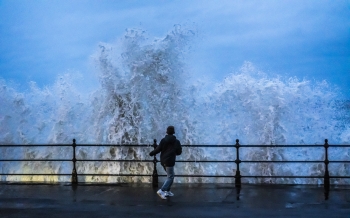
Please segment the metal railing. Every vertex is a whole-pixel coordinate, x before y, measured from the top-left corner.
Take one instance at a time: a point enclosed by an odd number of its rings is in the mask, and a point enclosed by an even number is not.
[[[235,145],[195,145],[185,146],[183,147],[198,148],[236,148],[236,160],[179,160],[176,162],[194,163],[234,163],[236,167],[235,175],[215,175],[175,175],[178,177],[212,177],[235,178],[235,187],[240,187],[242,183],[240,178],[316,178],[323,179],[324,189],[329,190],[331,178],[338,178],[349,179],[350,175],[336,176],[330,175],[328,167],[329,163],[350,163],[350,161],[335,160],[329,161],[328,148],[331,147],[341,147],[348,148],[350,145],[334,145],[330,146],[326,138],[324,145],[242,145],[239,144],[238,138]],[[63,144],[47,145],[0,145],[0,147],[46,147],[50,146],[55,147],[73,147],[72,159],[0,159],[0,161],[20,162],[27,161],[50,161],[73,162],[72,174],[64,173],[51,174],[45,173],[0,173],[0,176],[8,175],[15,176],[71,176],[71,183],[74,185],[78,184],[78,176],[134,176],[152,176],[152,185],[157,188],[158,184],[158,177],[167,175],[158,175],[157,168],[157,163],[160,162],[154,155],[153,159],[144,160],[110,159],[76,159],[76,150],[77,144],[74,138],[72,145]],[[325,150],[324,161],[314,160],[309,161],[301,160],[240,160],[240,149],[251,148],[268,148],[271,147],[275,148],[278,147],[287,148],[298,147],[305,148],[324,147]],[[277,175],[273,176],[269,175],[245,175],[244,171],[241,175],[240,166],[243,163],[324,163],[324,175],[316,176],[295,176]],[[77,161],[82,162],[86,162],[90,161],[95,162],[104,162],[108,161],[113,162],[134,162],[153,163],[153,170],[152,175],[148,174],[120,174],[78,173],[76,165]],[[81,147],[96,147],[109,146],[132,147],[145,147],[154,148],[158,145],[155,139],[153,145],[98,145],[84,144],[78,146]]]

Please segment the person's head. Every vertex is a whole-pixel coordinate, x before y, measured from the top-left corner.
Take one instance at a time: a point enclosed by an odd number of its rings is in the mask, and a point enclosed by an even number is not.
[[[168,126],[167,129],[166,133],[169,135],[171,135],[175,134],[175,130],[174,126]]]

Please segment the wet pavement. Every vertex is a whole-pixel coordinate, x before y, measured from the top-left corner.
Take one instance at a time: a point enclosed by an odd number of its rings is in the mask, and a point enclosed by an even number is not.
[[[328,200],[325,199],[323,186],[297,185],[252,185],[242,184],[241,190],[230,184],[173,184],[172,192],[176,195],[165,200],[160,199],[156,193],[157,189],[152,188],[150,184],[80,185],[76,187],[66,184],[47,185],[43,184],[11,184],[5,183],[0,185],[0,218],[13,217],[202,217],[328,217],[343,217],[350,218],[350,186],[330,187]]]

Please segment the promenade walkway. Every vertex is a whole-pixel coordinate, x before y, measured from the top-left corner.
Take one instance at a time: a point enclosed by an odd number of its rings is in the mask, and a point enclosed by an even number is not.
[[[76,217],[92,217],[96,218],[109,217],[154,217],[158,218],[165,217],[196,217],[200,218],[211,217],[331,217],[342,217],[350,218],[350,187],[331,187],[328,200],[325,200],[324,190],[322,186],[299,185],[252,185],[242,184],[240,191],[231,184],[173,184],[172,192],[176,195],[165,200],[160,199],[150,184],[81,185],[74,187],[68,184],[49,185],[41,184],[32,185],[28,184],[6,184],[0,184],[0,218],[15,217]]]

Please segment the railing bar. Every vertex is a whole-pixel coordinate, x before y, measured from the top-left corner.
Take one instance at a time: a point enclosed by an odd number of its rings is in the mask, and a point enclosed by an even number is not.
[[[251,161],[247,160],[249,161],[240,161],[243,163],[324,163],[324,161]],[[193,163],[232,163],[236,162],[232,160],[227,161],[213,160],[197,160],[199,161],[194,160],[186,161],[178,160],[177,163],[188,163],[186,162]],[[104,162],[102,161],[117,162],[154,162],[151,160],[102,160],[89,159],[85,160],[76,160],[79,161],[95,161],[95,162],[99,161]],[[343,163],[350,162],[350,161],[332,161],[329,163],[331,163],[345,162]],[[158,159],[157,162],[160,162]]]
[[[320,148],[325,146],[323,145],[240,145],[240,147],[250,147],[263,148],[272,147],[270,148],[277,147],[287,148],[296,147],[303,147],[307,148],[309,147]],[[350,147],[350,145],[329,145],[329,148],[336,147]]]
[[[350,161],[329,161],[329,164],[334,163],[350,163]]]
[[[4,160],[0,160],[0,162],[3,161],[11,161],[18,162],[25,161],[32,162],[47,161],[47,162],[54,161],[58,161],[56,162],[63,161],[73,161],[70,159],[49,159],[45,160],[41,159],[12,159],[14,160],[10,159],[2,159]]]
[[[240,162],[244,163],[324,163],[324,161],[254,161],[247,160],[243,161]]]
[[[242,178],[325,178],[322,176],[242,176]],[[151,176],[153,175],[137,174],[79,174],[79,176]],[[235,176],[219,175],[176,175],[176,177],[211,177],[215,178],[216,177],[220,177],[235,178]],[[345,177],[337,176],[332,176],[329,178],[350,178],[349,176],[343,176]],[[166,177],[166,175],[157,175],[159,176]]]
[[[325,145],[240,145],[240,147],[245,148],[245,147],[260,148],[269,148],[280,147],[284,148],[299,147],[306,147],[304,148],[310,147],[321,148]],[[189,147],[187,148],[196,147],[206,147],[213,148],[222,147],[235,148],[234,145],[183,145],[183,147]],[[330,145],[330,147],[350,147],[350,145]]]
[[[151,177],[153,175],[147,174],[82,174],[78,173],[78,176],[149,176]],[[0,175],[15,176],[54,176],[71,176],[71,174],[0,174]],[[175,175],[178,177],[227,177],[234,178],[234,176],[220,175]],[[160,175],[158,176],[166,177],[166,175]]]
[[[149,174],[88,174],[90,173],[84,174],[78,173],[78,176],[150,176],[150,177],[153,175]]]
[[[350,178],[350,176],[330,176],[330,178]]]
[[[184,161],[180,160],[175,162],[183,162],[181,163],[185,162],[196,163],[198,162],[199,164],[200,162],[207,163],[233,163],[236,161],[230,160],[225,161],[217,160],[196,160]]]
[[[57,162],[64,161],[73,161],[70,159],[0,159],[0,163],[1,161],[12,162],[19,162],[23,161],[24,162],[28,162],[53,161]],[[325,161],[257,161],[256,161],[245,160],[240,162],[244,163],[322,163]],[[136,162],[154,162],[151,160],[111,160],[95,159],[91,159],[81,160],[77,159],[77,161],[84,162]],[[183,163],[185,162],[194,163],[233,163],[236,161],[230,161],[206,160],[199,160],[183,161],[180,160],[175,162]],[[350,161],[331,161],[328,163],[350,163]]]
[[[176,175],[176,177],[202,177],[217,178],[235,178],[235,176],[221,175]],[[165,177],[168,175],[160,175],[159,176]]]
[[[190,148],[202,147],[209,148],[235,148],[234,145],[184,145],[181,147]]]
[[[235,176],[231,175],[177,175],[177,177],[195,177],[224,178],[235,178],[235,183],[240,185],[241,178],[311,178],[324,179],[325,188],[327,183],[329,184],[329,178],[343,178],[345,179],[350,178],[350,176],[329,176],[328,171],[328,165],[330,162],[327,156],[327,148],[338,147],[348,148],[350,145],[333,145],[329,146],[327,138],[325,141],[325,145],[314,144],[316,145],[240,145],[238,138],[235,145],[183,145],[183,147],[192,148],[236,148],[236,154],[237,156],[236,160],[188,160],[190,161],[180,160],[176,162],[197,163],[236,163],[237,167]],[[270,176],[264,175],[240,176],[239,163],[325,163],[325,176]],[[325,161],[313,160],[275,160],[247,160],[241,161],[239,158],[239,148],[258,148],[262,149],[267,148],[281,148],[285,149],[290,148],[326,148]],[[154,166],[154,170],[156,173],[156,164],[159,162],[155,156],[153,160],[118,160],[108,159],[110,160],[93,159],[77,160],[75,150],[77,146],[73,138],[73,159],[22,159],[12,160],[8,159],[0,160],[1,161],[23,161],[36,162],[73,161],[73,169],[72,174],[57,174],[37,173],[31,174],[25,173],[6,174],[2,173],[0,175],[17,176],[72,176],[72,183],[74,184],[78,183],[78,177],[75,164],[78,161],[82,162],[86,161],[97,162],[136,162],[138,163],[143,162],[148,163],[153,162]],[[133,177],[137,176],[148,177],[152,176],[152,183],[158,185],[158,176],[164,177],[167,175],[159,175],[153,172],[153,175],[145,174],[103,174],[95,173],[97,174],[85,173],[79,174],[79,176],[129,176]],[[114,144],[79,144],[78,147],[101,147],[130,148],[135,147],[148,148],[153,146],[149,144],[128,144],[124,145],[122,144],[118,145]],[[37,144],[35,145],[0,145],[0,147],[70,147],[70,144]],[[350,161],[340,161],[331,161],[331,163],[350,163]],[[154,141],[153,148],[157,145],[155,139]]]
[[[76,161],[101,161],[101,162],[105,161],[114,162],[112,161],[117,162],[153,162],[153,160],[102,160],[96,159],[98,160],[93,159],[79,160],[79,159]],[[180,160],[175,162],[190,162],[194,163],[199,162],[221,162],[234,163],[234,161],[221,161],[211,160],[205,161],[207,160],[202,160],[194,161],[196,160],[190,161],[182,161]],[[157,162],[160,162],[158,159]]]
[[[0,144],[0,147],[71,147],[71,145],[67,144],[61,144],[63,145],[55,144],[32,144],[26,145],[14,144],[12,145]],[[112,147],[110,146],[117,147],[152,147],[149,145],[104,145],[86,144],[79,144],[78,147]]]
[[[82,176],[151,176],[153,175],[145,174],[80,174],[80,173],[77,175]],[[236,176],[219,175],[176,175],[176,177],[228,177],[233,178]],[[168,175],[157,175],[160,176],[165,177]]]
[[[35,145],[34,144],[28,145],[21,145],[17,144],[9,145],[0,144],[0,147],[70,147],[71,145],[64,144],[60,145],[59,144],[55,144],[39,145],[41,144]]]
[[[240,147],[245,148],[243,147],[263,148],[267,148],[280,147],[284,148],[297,147],[306,147],[304,148],[311,147],[322,147],[325,145],[240,145]],[[55,144],[38,144],[22,145],[16,144],[10,145],[0,144],[0,147],[69,147],[72,145],[66,144],[59,145]],[[104,144],[98,145],[100,144],[79,144],[78,147],[112,147],[110,146],[117,147],[153,147],[150,145],[122,145]],[[222,147],[231,148],[235,148],[234,145],[183,145],[183,147],[191,148],[192,147],[200,147],[217,148]],[[329,149],[330,148],[335,147],[350,147],[350,145],[330,145]]]
[[[125,145],[109,144],[77,144],[77,147],[151,147],[151,145],[144,144],[138,145]]]
[[[17,173],[13,174],[0,173],[0,175],[15,176],[36,176],[40,175],[45,176],[71,176],[71,174],[42,174],[38,173],[34,174],[22,174],[18,173],[17,175]]]
[[[322,176],[240,176],[243,178],[325,178]],[[153,176],[149,174],[80,174],[79,172],[78,176]],[[71,176],[71,174],[37,174],[39,173],[33,174],[12,174],[0,173],[0,175],[5,176],[3,175],[12,176],[61,176]],[[218,177],[222,177],[233,178],[236,176],[218,175],[176,175],[176,177],[211,177],[213,178]],[[350,176],[330,176],[330,178],[345,178],[349,180]],[[160,175],[158,176],[166,177],[166,175]]]
[[[245,161],[241,161],[241,163],[324,163],[324,161],[252,161],[249,160]],[[178,162],[206,162],[210,163],[211,162],[215,163],[216,162],[221,163],[219,162],[229,163],[233,163],[236,161],[221,161],[212,160],[208,161],[175,161]],[[332,161],[329,163],[344,162],[350,162],[350,161]]]
[[[91,159],[81,160],[77,159],[77,162],[154,162],[151,160],[99,160]]]
[[[324,178],[324,176],[242,176],[243,179],[243,177],[248,178]]]
[[[323,145],[240,145],[240,147],[245,148],[249,148],[247,147],[254,148],[264,148],[283,147],[287,148],[292,147],[323,147]],[[195,147],[199,147],[216,148],[222,147],[229,148],[235,148],[234,145],[184,145],[182,146],[188,148]],[[333,146],[331,147],[336,147],[336,144],[335,146],[331,145]],[[349,148],[350,146],[350,145],[348,146]]]
[[[295,147],[294,148],[298,147],[299,149],[299,147],[304,148],[302,147],[309,148],[307,147],[321,148],[324,146],[322,145],[240,145],[240,147],[245,148],[249,148],[247,147],[254,148],[276,148],[274,147],[283,148],[291,148]]]
[[[287,148],[292,147],[323,147],[323,145],[239,145],[242,147],[259,147],[263,148],[272,147],[283,147]],[[152,145],[118,145],[100,144],[102,145],[94,144],[80,144],[77,146],[84,147],[96,147],[103,146],[110,147],[108,146],[121,147],[152,147]],[[234,145],[182,145],[182,146],[187,148],[196,147],[202,147],[215,148],[222,147],[231,148],[235,148]],[[330,147],[350,147],[350,145],[330,145]]]

